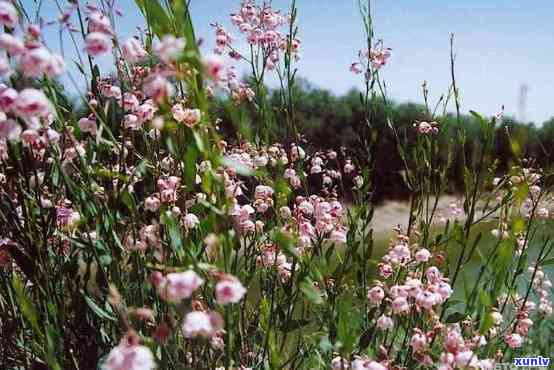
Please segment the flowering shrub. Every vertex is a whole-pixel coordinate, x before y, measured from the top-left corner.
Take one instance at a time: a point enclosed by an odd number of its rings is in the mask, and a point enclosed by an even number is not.
[[[145,17],[148,31],[122,41],[114,30],[121,14],[110,0],[97,6],[71,2],[58,19],[34,24],[19,3],[0,0],[1,36],[0,85],[0,293],[1,368],[142,370],[158,368],[323,369],[488,369],[534,349],[549,354],[553,348],[541,339],[552,327],[551,283],[548,273],[553,246],[545,229],[550,216],[549,173],[523,158],[505,173],[497,169],[492,153],[496,117],[488,119],[474,112],[482,142],[467,145],[463,126],[452,136],[435,110],[427,109],[425,121],[415,122],[411,133],[397,132],[392,115],[387,117],[405,166],[405,180],[412,193],[408,226],[397,226],[386,250],[379,250],[372,231],[374,166],[381,130],[372,125],[375,111],[388,105],[381,74],[392,52],[373,37],[370,9],[361,6],[368,43],[350,70],[363,75],[364,120],[357,129],[360,147],[322,150],[304,140],[295,118],[295,63],[301,55],[295,1],[287,12],[276,10],[269,3],[244,0],[229,21],[246,42],[234,44],[234,38],[220,23],[214,23],[216,49],[204,56],[196,40],[187,1],[135,1]],[[49,49],[42,34],[44,27],[59,27],[60,32],[70,31],[82,62],[78,68],[88,82],[78,105],[73,106],[56,77],[67,73],[64,58]],[[451,204],[446,211],[438,208],[438,198],[447,191],[453,146],[465,148],[463,206]],[[253,126],[237,117],[235,133],[224,136],[210,106],[217,96],[228,96],[237,112],[250,108],[257,119]],[[275,73],[281,84],[279,110],[270,109],[265,77]],[[243,81],[237,78],[233,63],[248,65],[253,74]],[[112,55],[115,70],[100,71],[96,58]],[[452,88],[443,110],[452,98],[460,112],[452,59]],[[416,135],[415,145],[408,147],[403,136]],[[285,137],[278,137],[277,127],[285,127]]]

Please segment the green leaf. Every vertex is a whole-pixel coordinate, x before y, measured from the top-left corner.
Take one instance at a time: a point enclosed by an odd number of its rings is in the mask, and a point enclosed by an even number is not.
[[[189,145],[186,151],[185,158],[185,166],[184,170],[185,174],[185,182],[187,186],[191,188],[194,187],[196,180],[196,163],[198,156],[198,152],[195,145]]]
[[[170,22],[169,16],[168,16],[164,7],[160,4],[158,0],[135,0],[135,2],[138,6],[146,19],[147,23],[158,37],[171,33]]]
[[[281,330],[288,332],[299,329],[305,326],[311,322],[308,320],[303,319],[299,319],[297,320],[289,320],[282,325]]]
[[[491,313],[486,313],[488,314],[485,314],[481,322],[480,328],[479,330],[481,334],[483,334],[487,332],[488,330],[494,326],[494,321],[492,316]]]
[[[340,301],[338,313],[339,312],[337,332],[337,338],[342,343],[344,351],[347,353],[352,352],[357,341],[362,320],[362,316],[360,311],[356,309],[351,297],[343,297]]]
[[[18,275],[14,273],[12,279],[12,286],[16,294],[16,300],[23,315],[27,319],[31,325],[37,336],[42,336],[42,331],[39,326],[38,321],[38,314],[31,300],[28,296],[23,285],[23,283],[20,279]]]
[[[479,294],[479,298],[482,305],[488,307],[490,307],[492,304],[491,299],[488,293],[483,290],[481,290]]]
[[[319,291],[313,284],[313,282],[309,279],[307,279],[300,283],[300,288],[303,293],[308,301],[314,304],[318,305],[323,303],[323,300]]]
[[[280,230],[275,233],[274,241],[287,256],[292,257],[298,257],[298,253],[295,247],[295,240],[290,233],[286,233]]]
[[[130,194],[128,190],[126,190],[121,194],[121,198],[123,202],[130,212],[134,213],[136,209],[136,204],[134,196]]]
[[[456,323],[465,319],[467,316],[465,313],[461,312],[454,312],[447,317],[446,320],[447,323]]]
[[[106,319],[112,321],[116,321],[116,318],[112,316],[104,310],[97,305],[91,298],[86,295],[84,297],[86,302],[89,307],[95,314],[101,318]]]
[[[176,251],[182,250],[182,242],[180,226],[178,222],[175,218],[170,212],[163,213],[163,221],[167,228],[169,235],[172,248]]]

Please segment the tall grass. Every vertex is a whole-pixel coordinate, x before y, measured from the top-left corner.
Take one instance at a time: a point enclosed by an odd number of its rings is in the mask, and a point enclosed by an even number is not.
[[[526,354],[552,354],[552,341],[544,336],[552,331],[551,283],[545,266],[553,264],[551,236],[546,232],[551,201],[551,172],[520,156],[507,173],[498,173],[494,156],[494,128],[501,118],[470,112],[479,126],[479,141],[467,142],[465,128],[459,124],[454,134],[444,123],[449,108],[460,117],[460,93],[456,83],[454,42],[451,38],[451,88],[436,104],[428,101],[427,86],[423,87],[427,118],[402,131],[395,124],[381,73],[392,53],[374,33],[370,3],[359,2],[366,42],[350,69],[361,77],[364,118],[355,129],[359,146],[322,151],[304,139],[296,118],[296,63],[301,49],[297,3],[293,0],[288,10],[278,11],[270,4],[244,0],[231,18],[232,27],[247,43],[235,42],[223,24],[213,24],[217,46],[213,53],[201,53],[188,1],[136,0],[147,28],[135,37],[122,41],[114,31],[121,17],[113,1],[101,0],[96,6],[70,2],[52,26],[69,33],[79,58],[78,69],[88,85],[76,107],[58,81],[69,63],[48,48],[31,8],[1,0],[0,11],[3,85],[0,90],[0,265],[0,293],[1,367],[8,369],[232,369],[377,369],[457,368],[488,369]],[[398,151],[404,165],[404,179],[411,192],[408,226],[396,228],[385,250],[378,251],[372,225],[376,157],[384,151]],[[446,193],[454,153],[462,153],[464,178],[462,215],[439,225],[438,199]],[[224,137],[211,108],[214,95],[228,95],[235,131]],[[269,103],[267,76],[276,75],[280,84],[278,110]],[[102,71],[96,62],[101,55],[112,55],[115,69]],[[234,64],[246,64],[252,75],[241,81],[230,67]],[[373,125],[377,110],[386,107],[388,127]],[[382,147],[384,129],[394,134],[396,147]],[[416,135],[415,144],[408,145],[407,135]]]

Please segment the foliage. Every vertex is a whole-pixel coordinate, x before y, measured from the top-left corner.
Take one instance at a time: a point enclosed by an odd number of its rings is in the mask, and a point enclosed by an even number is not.
[[[0,47],[6,53],[0,64],[5,82],[0,91],[0,319],[2,368],[127,370],[219,368],[292,369],[492,369],[495,364],[535,351],[552,353],[552,343],[543,338],[552,329],[549,270],[553,247],[548,232],[552,179],[549,167],[525,158],[530,150],[520,134],[501,135],[498,117],[460,116],[453,55],[450,90],[432,110],[424,87],[425,106],[396,106],[389,101],[380,74],[392,53],[374,36],[370,5],[359,3],[367,42],[350,71],[362,75],[362,89],[339,98],[307,86],[295,77],[299,46],[295,0],[286,15],[267,4],[244,0],[231,21],[247,41],[241,51],[222,25],[213,24],[217,39],[215,55],[201,55],[186,1],[136,1],[148,27],[140,36],[121,41],[114,31],[119,15],[112,2],[102,0],[98,7],[73,2],[57,21],[61,31],[80,32],[72,39],[82,61],[80,71],[89,84],[82,96],[82,108],[74,108],[57,78],[64,73],[65,60],[45,47],[40,27],[31,23],[28,9],[0,0]],[[377,251],[372,225],[375,204],[383,195],[406,193],[410,203],[408,226],[397,227],[386,249]],[[438,198],[456,188],[463,196],[463,205],[452,210],[459,216],[439,220]],[[252,75],[240,82],[232,68],[226,68],[222,54],[250,67]],[[115,71],[101,71],[96,58],[112,53]],[[269,91],[265,77],[276,73],[281,89]],[[449,104],[455,104],[457,114],[447,114]],[[502,150],[512,154],[499,162]]]

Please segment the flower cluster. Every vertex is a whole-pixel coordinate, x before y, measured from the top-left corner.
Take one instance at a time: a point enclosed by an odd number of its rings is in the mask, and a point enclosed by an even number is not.
[[[356,74],[364,73],[365,77],[368,81],[372,79],[372,75],[386,65],[391,55],[391,48],[385,48],[383,42],[379,41],[369,50],[360,50],[358,53],[358,61],[354,62],[350,65],[350,71]]]
[[[7,296],[1,321],[10,324],[6,348],[14,347],[13,369],[33,363],[50,368],[88,368],[94,360],[108,370],[150,370],[159,365],[198,368],[302,368],[326,364],[333,369],[382,370],[421,368],[458,369],[490,369],[505,357],[499,348],[525,348],[533,343],[537,327],[552,314],[551,281],[546,266],[552,250],[547,240],[529,269],[525,268],[540,231],[547,227],[552,210],[546,187],[548,176],[529,160],[489,183],[487,174],[498,172],[493,162],[467,168],[463,200],[438,209],[438,198],[448,186],[447,168],[435,168],[442,154],[431,150],[423,161],[406,161],[405,179],[413,192],[407,231],[398,226],[388,246],[374,238],[374,213],[379,217],[372,194],[381,187],[374,164],[387,138],[385,128],[372,123],[379,112],[374,84],[366,83],[367,93],[361,95],[364,128],[354,134],[368,151],[318,147],[299,132],[295,121],[294,62],[299,56],[300,42],[296,37],[296,9],[293,2],[290,15],[274,9],[270,2],[243,1],[230,19],[252,51],[243,53],[223,25],[213,24],[216,35],[215,55],[202,56],[185,3],[153,0],[138,4],[148,19],[148,31],[121,41],[116,33],[118,12],[112,0],[83,6],[74,1],[56,20],[30,24],[20,2],[0,0],[0,132],[0,296]],[[65,72],[64,60],[45,44],[44,28],[58,24],[60,33],[69,32],[79,58],[89,60],[79,68],[87,83],[78,101],[67,96],[57,77]],[[392,54],[380,41],[361,53],[350,69],[373,80]],[[417,133],[413,153],[419,154],[449,132],[439,129],[440,116],[414,124]],[[252,79],[240,81],[234,68],[224,65],[222,55],[250,63]],[[473,289],[460,285],[466,264],[478,259],[481,266]],[[275,103],[266,87],[265,72],[275,69],[283,84]],[[480,224],[487,230],[492,219],[494,247],[482,249]],[[257,133],[232,131],[229,124],[244,116]],[[112,70],[101,72],[99,58],[113,58]],[[465,142],[449,137],[451,144],[465,150]],[[519,290],[525,276],[531,275],[526,290]],[[272,129],[273,124],[287,126],[287,133]],[[215,89],[224,89],[231,97],[221,97]],[[435,228],[434,217],[447,221]],[[453,289],[466,290],[463,300]]]
[[[299,58],[300,41],[295,38],[289,43],[289,36],[281,32],[280,28],[288,25],[289,17],[272,8],[270,3],[265,3],[258,5],[254,0],[243,0],[240,9],[237,13],[231,15],[231,19],[232,23],[246,39],[247,43],[256,49],[258,47],[263,50],[263,54],[266,58],[266,65],[267,69],[271,70],[275,68],[279,61],[282,53],[290,48],[291,53],[295,58]],[[242,53],[234,48],[233,43],[233,37],[220,25],[216,23],[211,26],[215,29],[216,39],[216,44],[215,53],[220,54],[227,52],[230,57],[234,59],[240,59],[245,58]]]

